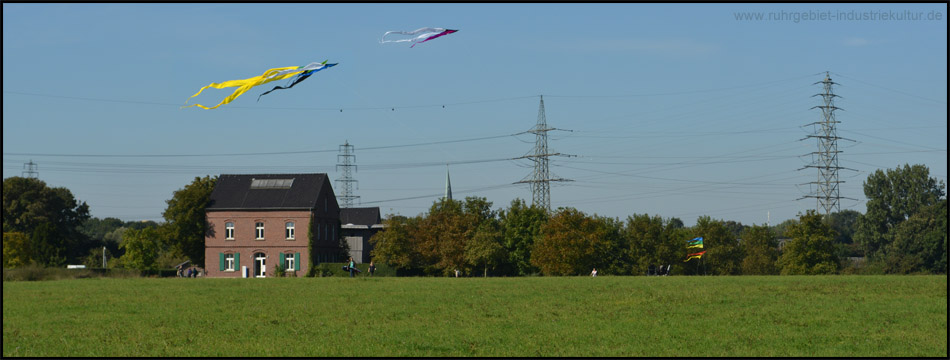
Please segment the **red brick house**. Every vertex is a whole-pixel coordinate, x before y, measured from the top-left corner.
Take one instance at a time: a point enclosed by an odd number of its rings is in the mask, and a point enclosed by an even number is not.
[[[303,275],[312,263],[344,261],[339,258],[340,211],[327,174],[258,174],[254,175],[220,175],[211,196],[210,203],[205,209],[208,229],[205,239],[205,267],[208,277],[262,277],[273,276],[274,268],[280,263],[284,269]],[[308,232],[313,225],[313,251],[314,259],[310,259]]]

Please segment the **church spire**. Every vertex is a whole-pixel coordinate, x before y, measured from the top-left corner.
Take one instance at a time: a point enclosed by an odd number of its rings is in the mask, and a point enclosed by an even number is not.
[[[446,179],[445,192],[444,199],[452,200],[452,194],[450,180],[449,172],[448,168],[448,164],[447,163],[446,174]]]

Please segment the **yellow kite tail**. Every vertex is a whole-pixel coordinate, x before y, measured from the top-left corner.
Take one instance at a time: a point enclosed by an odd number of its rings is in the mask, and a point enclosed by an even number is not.
[[[218,104],[210,108],[200,104],[189,105],[181,107],[182,109],[189,107],[196,106],[206,110],[214,109],[222,105],[227,104],[253,87],[273,81],[289,78],[303,71],[287,71],[299,68],[299,66],[292,66],[290,67],[285,67],[269,69],[259,76],[240,80],[232,80],[219,83],[213,83],[200,89],[197,93],[193,95],[186,100],[186,104],[190,99],[199,95],[206,89],[212,87],[217,89],[221,89],[231,87],[239,87],[234,92],[223,100]]]

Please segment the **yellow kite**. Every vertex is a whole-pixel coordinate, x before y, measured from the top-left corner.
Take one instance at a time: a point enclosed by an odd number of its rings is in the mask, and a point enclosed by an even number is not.
[[[198,96],[204,90],[210,87],[221,89],[231,87],[239,87],[234,92],[223,100],[218,104],[210,108],[200,104],[185,105],[181,108],[185,108],[195,106],[204,109],[214,109],[222,105],[229,103],[253,87],[271,82],[290,78],[301,73],[318,71],[328,67],[325,61],[321,63],[315,62],[302,67],[298,66],[284,67],[268,69],[262,75],[246,79],[225,81],[221,83],[213,83],[200,89],[196,94],[192,95],[189,99]]]

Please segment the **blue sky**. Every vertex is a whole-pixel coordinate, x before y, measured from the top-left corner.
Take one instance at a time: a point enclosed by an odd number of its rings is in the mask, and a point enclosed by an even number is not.
[[[928,165],[932,177],[947,181],[947,4],[712,4],[708,5],[586,4],[3,4],[3,178],[22,175],[28,161],[38,164],[39,177],[51,186],[65,187],[90,205],[94,217],[160,221],[167,199],[199,175],[322,172],[337,180],[337,147],[347,141],[356,148],[358,195],[363,206],[379,206],[385,214],[415,215],[424,212],[443,191],[447,162],[456,198],[482,195],[500,209],[516,198],[532,199],[528,185],[512,185],[532,173],[529,160],[510,160],[532,152],[533,134],[520,134],[535,125],[542,94],[548,125],[568,131],[550,132],[549,149],[576,157],[555,157],[551,163],[552,174],[575,181],[552,185],[551,204],[622,219],[641,213],[680,218],[690,226],[702,215],[749,224],[779,223],[817,205],[815,199],[796,200],[816,190],[806,184],[817,180],[817,169],[803,169],[818,146],[806,125],[820,120],[817,84],[828,70],[838,86],[838,135],[855,141],[839,142],[841,174],[840,196],[842,209],[866,210],[862,184],[869,173],[907,163]],[[325,60],[339,64],[290,89],[256,97],[277,82],[258,87],[219,109],[178,108],[193,94],[208,83],[258,76],[267,69]],[[378,43],[383,32],[423,27],[459,29],[456,33],[416,46]],[[208,89],[190,103],[216,104],[233,90]],[[777,20],[738,20],[744,14],[781,17]],[[875,16],[873,20],[848,20],[845,16]],[[835,19],[811,19],[824,12]]]

